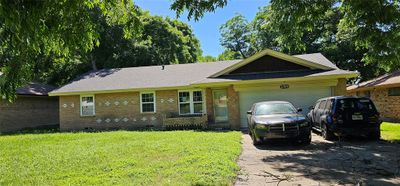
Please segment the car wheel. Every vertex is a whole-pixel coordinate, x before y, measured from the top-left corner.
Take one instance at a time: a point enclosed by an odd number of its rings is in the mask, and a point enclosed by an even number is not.
[[[299,140],[298,139],[299,144],[304,145],[309,145],[310,144],[312,140],[311,136],[311,132],[307,137],[304,137]]]
[[[253,145],[259,145],[263,142],[262,141],[261,139],[256,137],[255,134],[251,133],[251,137],[253,142]]]
[[[322,134],[322,137],[326,140],[332,140],[336,137],[335,136],[332,131],[330,131],[328,127],[327,128],[326,124],[322,124],[322,132],[321,130]]]

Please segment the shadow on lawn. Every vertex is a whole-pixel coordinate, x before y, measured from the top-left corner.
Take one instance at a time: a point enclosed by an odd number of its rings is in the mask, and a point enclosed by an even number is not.
[[[362,183],[362,185],[397,185],[388,181],[388,179],[396,180],[400,180],[400,144],[389,143],[384,141],[373,141],[357,138],[349,138],[339,142],[313,141],[309,146],[294,146],[289,143],[277,143],[273,142],[265,145],[257,146],[258,149],[266,150],[289,151],[297,151],[289,153],[262,157],[262,161],[269,164],[274,169],[280,172],[295,172],[304,174],[305,177],[318,181],[323,181],[340,180],[340,184],[357,184]]]

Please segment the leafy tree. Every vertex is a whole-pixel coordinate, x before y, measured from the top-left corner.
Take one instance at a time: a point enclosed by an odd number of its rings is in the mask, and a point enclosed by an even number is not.
[[[227,49],[222,52],[224,53],[219,54],[217,58],[219,62],[220,61],[231,60],[238,59],[242,59],[242,57],[240,53]]]
[[[242,57],[242,58],[246,58],[250,56],[256,52],[250,43],[252,35],[252,30],[250,26],[249,28],[249,24],[245,17],[241,15],[236,15],[221,26],[220,29],[221,37],[220,42],[222,46],[229,50],[239,52]]]
[[[228,1],[229,0],[174,0],[174,1],[171,6],[171,9],[176,11],[178,17],[186,11],[188,12],[187,17],[189,20],[193,18],[197,21],[198,20],[202,17],[203,17],[205,12],[213,12],[218,8],[225,7]]]
[[[271,3],[269,17],[271,21],[270,27],[281,34],[277,39],[280,45],[291,53],[307,52],[317,50],[328,54],[329,58],[337,60],[337,64],[341,67],[350,67],[351,70],[360,70],[362,77],[368,79],[387,71],[398,70],[400,62],[398,56],[400,49],[400,37],[399,33],[400,13],[399,1],[392,1],[384,0],[365,3],[365,1],[314,0],[310,2],[307,0],[295,1],[273,0]]]
[[[260,24],[256,25],[258,31],[266,30],[268,34],[260,34],[268,37],[263,39],[259,37],[252,37],[252,46],[257,50],[266,46],[273,49],[293,54],[300,53],[321,51],[331,59],[337,59],[337,65],[345,67],[350,67],[351,70],[360,70],[362,77],[367,79],[378,75],[388,71],[398,70],[400,65],[400,34],[400,4],[399,0],[390,0],[368,1],[356,0],[352,1],[332,0],[272,0],[271,5],[264,8],[261,12],[267,13],[256,17],[264,17],[264,21]],[[203,16],[205,12],[214,11],[216,8],[226,6],[227,0],[208,0],[204,2],[192,0],[187,1],[183,0],[177,0],[175,5],[171,7],[180,15],[185,10],[189,10],[188,18],[193,18],[197,19]],[[272,46],[268,45],[272,42]],[[338,53],[345,52],[345,54]]]
[[[107,17],[107,23],[123,25],[124,34],[126,38],[140,29],[140,23],[136,17],[136,9],[131,1],[102,1],[80,0],[60,1],[56,0],[36,1],[17,0],[13,1],[4,0],[0,0],[0,53],[2,60],[0,66],[0,70],[3,74],[0,79],[0,93],[10,99],[14,98],[15,89],[22,85],[33,77],[33,66],[35,66],[33,60],[43,57],[53,57],[52,62],[62,63],[71,58],[75,58],[81,52],[86,52],[92,50],[98,43],[99,32],[96,29],[96,24],[93,20],[90,14],[90,10],[98,9],[103,15]]]
[[[209,55],[208,55],[204,56],[200,56],[198,62],[214,62],[218,60],[214,57]]]
[[[123,25],[113,24],[107,24],[105,16],[96,12],[92,13],[93,18],[98,23],[97,28],[99,31],[99,45],[89,52],[83,52],[76,58],[61,63],[47,63],[44,67],[38,68],[42,70],[37,73],[40,79],[51,84],[63,85],[78,75],[91,70],[106,68],[117,68],[141,66],[183,63],[194,63],[201,54],[201,51],[199,42],[188,25],[177,20],[155,16],[151,16],[148,12],[138,11],[138,17],[142,25],[142,29],[132,37],[128,38],[124,37]]]
[[[163,64],[192,63],[196,62],[198,57],[201,52],[199,41],[194,35],[190,27],[186,24],[174,19],[167,18],[163,18],[159,16],[152,16],[147,12],[143,12],[139,17],[140,20],[143,26],[143,30],[138,37],[134,37],[127,39],[123,36],[123,31],[120,25],[115,25],[109,26],[105,24],[101,33],[100,42],[99,47],[95,47],[89,57],[94,61],[96,61],[96,67],[101,68],[131,67],[138,66],[159,65]]]

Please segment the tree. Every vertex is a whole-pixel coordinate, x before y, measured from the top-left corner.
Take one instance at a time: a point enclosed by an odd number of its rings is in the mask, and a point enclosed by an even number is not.
[[[340,67],[349,65],[351,70],[360,70],[363,77],[371,78],[387,71],[397,70],[399,68],[400,36],[400,9],[399,1],[391,1],[385,0],[366,3],[362,1],[316,0],[311,1],[305,0],[295,1],[273,0],[270,7],[270,27],[281,34],[277,39],[280,45],[287,49],[290,53],[304,52],[316,49],[333,55],[328,57],[332,59],[338,59],[337,63]],[[344,55],[337,52],[345,52]],[[350,55],[346,54],[349,52],[353,53]]]
[[[293,54],[314,51],[325,51],[320,48],[322,45],[326,50],[326,54],[334,54],[334,51],[349,51],[354,52],[353,57],[336,53],[332,58],[336,58],[340,60],[336,63],[340,66],[352,66],[351,70],[357,70],[360,68],[363,77],[372,77],[388,71],[398,70],[400,65],[400,34],[400,4],[399,0],[386,0],[372,1],[367,3],[361,0],[348,1],[334,0],[272,0],[270,5],[263,9],[267,12],[265,22],[260,28],[265,28],[279,34],[273,37],[273,41],[278,43],[274,49]],[[192,0],[188,1],[182,0],[177,0],[171,8],[178,11],[179,16],[185,10],[189,11],[188,18],[193,18],[197,19],[205,14],[203,12],[209,12],[226,5],[226,0],[209,0],[204,2]],[[260,44],[265,41],[256,36],[252,42]],[[330,22],[325,26],[326,21]]]
[[[219,62],[220,61],[230,60],[239,59],[243,59],[240,53],[227,49],[222,52],[224,53],[219,54],[217,58]]]
[[[241,54],[242,58],[246,58],[250,56],[256,52],[250,43],[252,35],[252,30],[249,26],[249,24],[244,16],[237,14],[239,15],[237,15],[230,19],[220,27],[221,38],[220,41],[221,45],[227,49],[233,51],[238,52]]]
[[[128,38],[137,34],[141,28],[141,23],[138,17],[138,12],[132,1],[122,0],[124,1],[110,0],[106,1],[96,0],[73,0],[63,1],[53,0],[39,1],[17,0],[12,1],[6,0],[0,0],[0,57],[2,60],[0,63],[0,70],[3,74],[0,78],[0,93],[10,100],[14,98],[16,88],[35,78],[34,67],[43,67],[43,64],[35,64],[45,61],[49,64],[45,67],[58,67],[63,65],[72,67],[74,64],[81,63],[84,58],[86,53],[92,51],[95,47],[100,45],[100,36],[101,28],[92,16],[93,12],[97,11],[106,18],[106,24],[111,25],[118,25],[123,31],[124,37]],[[225,6],[227,0],[190,1],[174,0],[171,6],[176,10],[179,15],[185,10],[189,10],[188,18],[192,18],[199,19],[205,11],[212,11],[218,7]],[[188,47],[182,50],[184,52],[176,56],[180,60],[187,58],[195,58],[190,51],[197,49]],[[47,69],[35,69],[44,73],[52,72],[56,72],[57,69]],[[153,48],[145,48],[149,45],[144,45],[138,52],[148,51]],[[93,67],[99,63],[95,61],[92,66]],[[181,47],[177,45],[176,48]]]
[[[129,38],[124,37],[123,25],[113,24],[107,24],[106,17],[94,11],[92,15],[97,24],[97,28],[99,31],[99,45],[94,47],[92,51],[88,52],[83,52],[76,58],[60,63],[54,63],[48,62],[45,66],[39,67],[40,71],[36,73],[41,80],[52,84],[63,85],[78,75],[91,70],[107,68],[117,68],[141,66],[169,64],[184,63],[194,63],[201,54],[199,42],[188,25],[177,20],[156,16],[152,16],[147,12],[139,10],[138,15],[143,28],[133,36]]]
[[[188,12],[187,17],[189,20],[193,18],[197,21],[198,20],[202,17],[203,17],[205,12],[214,12],[217,8],[221,8],[227,5],[228,0],[178,0],[174,0],[174,1],[171,5],[171,9],[176,11],[178,17],[186,11]]]
[[[0,70],[3,74],[0,80],[0,93],[10,99],[14,97],[16,88],[22,85],[27,81],[32,80],[34,62],[31,61],[43,56],[53,58],[52,62],[61,63],[76,56],[81,52],[86,52],[91,50],[94,46],[98,45],[98,40],[99,34],[88,10],[98,9],[106,18],[108,23],[115,23],[123,25],[124,32],[126,37],[140,29],[140,23],[136,17],[136,9],[131,1],[102,1],[80,0],[60,1],[56,0],[36,1],[16,0],[14,1],[0,0],[0,55],[3,60],[0,65]]]
[[[218,60],[214,57],[209,55],[208,55],[204,56],[200,56],[198,62],[214,62]]]

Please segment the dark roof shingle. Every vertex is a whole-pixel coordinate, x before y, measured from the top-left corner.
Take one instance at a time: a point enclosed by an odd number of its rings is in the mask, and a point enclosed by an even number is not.
[[[49,92],[50,92],[56,89],[56,87],[49,85],[44,84],[36,82],[30,82],[32,83],[28,83],[27,85],[17,89],[16,92],[17,95],[28,95],[43,96],[47,96]]]

